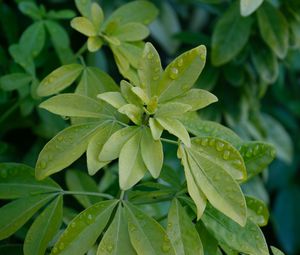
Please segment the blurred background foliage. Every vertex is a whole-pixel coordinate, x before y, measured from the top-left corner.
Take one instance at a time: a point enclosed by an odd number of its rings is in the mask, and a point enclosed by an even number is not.
[[[290,255],[300,254],[300,176],[299,172],[300,134],[300,4],[299,0],[275,0],[255,1],[258,7],[250,13],[240,9],[240,0],[152,0],[160,11],[159,18],[150,25],[151,35],[149,39],[160,52],[164,66],[183,51],[203,43],[208,49],[208,57],[206,66],[196,86],[212,91],[219,98],[219,102],[201,112],[201,118],[220,122],[231,128],[244,139],[252,139],[268,141],[275,145],[277,150],[277,158],[263,176],[257,177],[242,187],[245,193],[254,194],[268,203],[271,213],[271,223],[263,230],[269,243],[275,244]],[[66,120],[51,114],[37,107],[42,100],[35,95],[35,89],[40,80],[58,66],[74,61],[81,53],[85,38],[70,28],[69,20],[77,14],[73,0],[10,1],[0,0],[0,78],[0,129],[0,161],[22,162],[34,166],[38,154],[44,144],[60,130],[67,126]],[[84,53],[88,65],[97,66],[106,71],[118,82],[121,78],[110,52],[106,47],[96,54]],[[114,188],[109,186],[116,180],[115,171],[106,171],[98,186],[101,191]],[[129,1],[121,0],[103,0],[99,2],[106,13],[110,13],[117,7]],[[15,83],[8,87],[3,76],[12,73],[17,74]],[[178,166],[176,162],[172,162],[173,153],[171,145],[168,163],[172,168]],[[57,182],[63,182],[64,176],[61,172],[56,177]],[[84,168],[86,163],[78,161],[74,167]],[[30,29],[36,31],[36,37],[28,36]],[[38,40],[38,43],[30,44],[31,40]],[[31,45],[39,46],[31,49]]]

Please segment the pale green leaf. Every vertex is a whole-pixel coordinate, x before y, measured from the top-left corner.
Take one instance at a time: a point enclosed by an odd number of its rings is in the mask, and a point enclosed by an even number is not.
[[[103,41],[100,37],[96,36],[92,36],[88,38],[87,43],[87,47],[90,52],[95,52],[101,48],[104,42]]]
[[[240,0],[240,12],[242,16],[248,16],[250,15],[258,9],[263,2],[265,0]]]
[[[275,8],[272,4],[265,0],[264,2],[257,12],[257,16],[260,33],[262,38],[265,42],[275,53],[281,59],[285,57],[287,53],[289,45],[289,31],[288,24],[286,19],[280,11]]]
[[[111,136],[106,142],[103,146],[101,151],[99,155],[99,160],[102,161],[110,161],[115,159],[119,157],[120,152],[125,143],[139,130],[139,128],[135,126],[129,126],[117,131],[113,134]]]
[[[117,27],[117,29],[111,34],[116,37],[121,41],[124,41],[129,42],[142,40],[146,38],[149,34],[149,32],[148,28],[144,25],[140,23],[137,23],[133,22],[131,23],[127,23],[123,25]]]
[[[159,124],[157,120],[153,118],[149,118],[149,125],[153,139],[155,140],[159,140],[163,131],[163,127]]]
[[[91,15],[91,9],[92,1],[90,0],[75,0],[75,3],[78,10],[82,16],[87,17],[89,18]]]
[[[81,94],[88,96],[92,98],[96,98],[99,93],[103,93],[109,91],[118,91],[119,89],[118,85],[117,85],[111,77],[106,73],[95,67],[86,67],[83,72],[81,79],[76,89],[76,93]]]
[[[251,31],[252,21],[252,17],[244,17],[240,16],[238,2],[236,1],[221,17],[214,28],[212,39],[212,51],[211,55],[212,59],[212,64],[216,66],[222,65],[228,62],[238,55],[239,53],[244,47],[248,41]]]
[[[271,248],[273,255],[284,255],[284,253],[277,248],[273,246],[271,246]]]
[[[81,192],[93,192],[98,193],[99,191],[97,185],[97,184],[93,178],[92,178],[84,172],[73,169],[66,171],[66,183],[68,190],[72,191]],[[74,195],[74,196],[77,200],[83,207],[87,208],[98,202],[102,200],[101,198],[96,196],[78,195]]]
[[[176,254],[173,247],[167,234],[160,224],[140,210],[128,203],[125,203],[125,208],[128,221],[129,234],[131,242],[133,246],[138,254],[149,255],[174,255]]]
[[[128,223],[125,217],[125,212],[122,206],[119,206],[117,211],[114,217],[114,219],[105,233],[98,247],[97,255],[118,255],[120,254],[133,255],[137,254],[131,244],[128,231]]]
[[[274,83],[276,80],[278,76],[279,72],[279,68],[277,59],[274,53],[267,47],[262,47],[262,46],[258,44],[254,44],[251,55],[253,63],[262,80],[267,83]]]
[[[142,105],[143,103],[142,101],[133,91],[134,86],[128,82],[124,80],[122,80],[121,83],[121,91],[122,95],[126,100],[128,103],[138,105]]]
[[[185,152],[181,145],[179,146],[177,154],[178,158],[180,158],[183,166],[184,166],[185,175],[186,179],[188,192],[190,196],[193,200],[196,206],[197,212],[197,219],[198,221],[201,217],[206,207],[207,201],[206,197],[203,193],[199,186],[197,184],[196,176],[194,175],[188,160]]]
[[[144,112],[143,109],[133,104],[127,104],[125,105],[124,105],[118,109],[119,112],[126,115],[129,119],[137,125],[141,125],[143,120],[143,116]]]
[[[159,104],[158,107],[157,111],[155,113],[154,117],[157,118],[173,118],[178,117],[191,110],[192,108],[189,104],[179,103],[171,101],[163,104]]]
[[[46,36],[44,24],[42,21],[40,21],[34,23],[27,28],[23,33],[20,39],[19,43],[20,47],[24,54],[34,57],[38,56],[38,55],[44,47]]]
[[[189,255],[204,255],[202,244],[199,236],[195,227],[195,226],[185,210],[180,204],[180,202],[176,199],[174,199],[169,210],[168,217],[167,233],[174,247],[176,254]]]
[[[249,196],[245,196],[247,205],[248,218],[253,221],[253,222],[259,226],[263,226],[267,225],[269,218],[269,212],[267,206],[263,201],[253,197]]]
[[[147,95],[144,90],[139,87],[132,87],[131,89],[134,94],[136,94],[136,96],[138,96],[141,101],[145,104],[148,104],[150,101],[149,97]]]
[[[144,164],[154,178],[158,178],[160,174],[162,168],[163,162],[163,149],[162,144],[160,140],[154,140],[152,136],[151,132],[149,128],[145,127],[143,130],[143,133],[141,141],[141,152]]]
[[[244,159],[245,164],[246,166],[248,179],[252,178],[253,177],[261,172],[268,167],[268,166],[274,159],[276,155],[276,151],[273,145],[264,142],[260,142],[258,141],[256,142],[247,142],[243,143],[239,150]]]
[[[171,134],[175,135],[177,137],[188,147],[190,147],[190,138],[188,133],[182,123],[178,120],[170,118],[157,118],[158,123]]]
[[[258,226],[254,224],[251,220],[247,220],[246,224],[243,228],[238,224],[228,218],[221,213],[210,206],[208,206],[202,218],[201,219],[205,225],[207,229],[211,231],[216,239],[220,242],[224,243],[233,249],[246,254],[252,254],[269,255],[268,248],[264,237],[262,232]]]
[[[203,44],[184,53],[179,56],[168,65],[163,74],[159,82],[158,87],[156,92],[160,103],[167,101],[185,93],[193,86],[202,71],[205,64],[206,54],[206,49]]]
[[[92,22],[88,19],[84,17],[75,17],[71,22],[71,27],[81,33],[89,37],[90,36],[97,36],[97,31]]]
[[[156,17],[158,13],[157,9],[152,3],[148,1],[141,0],[139,1],[133,1],[129,3],[123,5],[115,11],[112,14],[106,21],[104,27],[105,25],[105,30],[109,25],[110,23],[115,22],[122,25],[128,23],[134,22],[141,23],[146,25],[152,22]]]
[[[53,194],[39,194],[41,195],[30,196],[24,197],[9,203],[5,205],[0,208],[0,240],[4,239],[10,236],[23,226],[32,216],[54,196]]]
[[[69,36],[65,29],[58,23],[50,20],[46,20],[43,22],[45,22],[47,29],[50,35],[51,40],[54,48],[58,56],[61,63],[64,64],[68,64],[73,63],[76,61],[75,54],[74,54],[70,45],[70,41]]]
[[[93,24],[97,31],[99,31],[104,19],[104,14],[102,9],[99,4],[98,4],[94,2],[91,5],[91,19],[93,23]]]
[[[140,68],[138,69],[138,73],[140,80],[140,84],[139,86],[145,91],[149,98],[157,94],[156,93],[159,79],[160,79],[162,72],[162,67],[159,54],[151,43],[147,42],[144,48],[142,57],[140,61]]]
[[[139,67],[139,62],[141,58],[144,45],[142,42],[137,43],[121,42],[123,43],[118,46],[117,47],[120,53],[124,56],[125,60],[129,63],[129,65],[136,69]],[[138,72],[136,71],[135,71],[136,73]]]
[[[91,248],[106,226],[117,203],[116,199],[110,201],[100,202],[90,207],[82,212],[73,219],[69,224],[66,229],[59,238],[52,250],[50,255],[68,255],[70,254],[83,255]]]
[[[46,144],[40,153],[38,159],[36,163],[36,179],[43,179],[48,176],[61,170],[68,166],[81,156],[86,150],[91,137],[98,131],[100,124],[98,123],[89,123],[85,124],[74,125],[69,127],[61,131]]]
[[[126,100],[125,100],[120,92],[104,92],[106,93],[98,94],[97,97],[98,98],[113,106],[114,108],[118,109],[123,106],[127,104]]]
[[[143,178],[147,170],[142,158],[140,146],[141,141],[142,137],[142,131],[136,133],[125,143],[120,152],[119,159],[119,184],[121,189],[124,190],[130,189],[133,186]]]
[[[111,116],[107,112],[104,105],[91,98],[82,95],[69,93],[61,94],[56,96],[52,97],[42,103],[38,106],[51,112],[62,116],[79,117],[83,117],[105,119],[111,119]]]
[[[87,164],[88,172],[90,175],[94,175],[98,170],[102,168],[110,162],[111,161],[99,161],[99,155],[103,147],[103,146],[106,142],[111,136],[114,133],[122,127],[118,124],[113,122],[103,126],[91,139],[91,140],[88,145],[87,150]]]
[[[58,196],[57,198],[50,203],[47,207],[35,220],[28,231],[24,243],[24,255],[33,255],[31,254],[40,255],[44,255],[48,246],[49,242],[53,239],[55,235],[58,231],[62,222],[63,212],[63,200],[62,196]]]
[[[57,192],[62,191],[59,185],[55,183],[52,179],[48,178],[42,181],[37,181],[34,176],[34,169],[28,166],[22,164],[14,163],[0,163],[0,199],[12,199],[21,197],[25,197],[30,195],[42,193]]]
[[[18,89],[29,84],[32,80],[32,76],[28,74],[24,73],[11,73],[13,74],[8,74],[1,77],[0,78],[0,88],[6,91],[11,91],[17,89]]]
[[[219,138],[228,142],[237,147],[242,143],[242,139],[235,133],[230,129],[216,122],[204,120],[200,119],[200,118],[197,113],[193,112],[189,112],[181,117],[180,120],[184,125],[189,132],[196,136],[210,136],[214,137]]]
[[[228,166],[226,160],[218,152],[218,148],[224,147],[218,145],[219,141],[217,141],[212,138],[207,140],[196,138],[192,139],[192,144],[191,148],[185,148],[188,163],[197,185],[199,189],[201,189],[211,204],[216,208],[242,226],[245,225],[247,216],[245,199],[240,187],[230,174],[227,172],[231,165]],[[237,167],[241,167],[242,162],[239,162]],[[222,162],[224,163],[225,167],[221,163]],[[203,146],[203,141],[205,142]]]
[[[83,69],[83,66],[79,64],[73,64],[65,65],[60,67],[53,71],[47,76],[42,80],[38,88],[37,89],[37,94],[40,96],[49,96],[57,93],[71,85],[77,78],[81,73]]]
[[[192,107],[189,111],[195,111],[203,108],[213,103],[218,101],[217,97],[208,91],[200,89],[191,89],[186,93],[181,96],[175,98],[170,102],[175,103],[180,103],[189,105]]]

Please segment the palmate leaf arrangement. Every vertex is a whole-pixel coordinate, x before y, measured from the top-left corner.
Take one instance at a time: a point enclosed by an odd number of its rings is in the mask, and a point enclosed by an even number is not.
[[[27,233],[23,249],[25,255],[45,254],[51,249],[51,254],[85,254],[94,250],[94,254],[211,254],[248,254],[259,255],[270,254],[264,237],[259,227],[268,224],[268,208],[261,200],[243,194],[242,184],[265,169],[275,157],[275,151],[272,145],[262,142],[243,142],[235,133],[218,123],[201,120],[197,115],[196,111],[216,102],[217,98],[208,91],[192,87],[203,69],[206,57],[206,48],[202,45],[183,53],[173,61],[163,70],[159,56],[152,44],[142,42],[150,34],[146,25],[155,19],[158,10],[148,1],[134,1],[119,8],[105,21],[100,5],[87,1],[75,1],[82,16],[72,19],[71,26],[88,37],[87,46],[92,53],[107,44],[111,49],[120,72],[125,78],[118,86],[110,76],[97,68],[74,63],[62,66],[50,73],[37,87],[38,96],[52,96],[39,106],[55,114],[70,117],[71,125],[60,132],[48,142],[40,153],[35,170],[22,164],[0,163],[0,199],[14,200],[0,208],[0,238],[4,239],[12,235],[35,215],[33,222]],[[117,199],[110,194],[97,192],[94,181],[82,173],[67,172],[67,180],[70,188],[74,182],[85,183],[85,188],[96,192],[74,191],[65,191],[48,176],[64,169],[78,159],[86,151],[88,173],[92,176],[118,159],[120,195]],[[178,173],[164,165],[163,142],[177,146],[177,156],[183,166],[185,181],[181,181]],[[71,220],[63,220],[63,195],[73,194],[86,209]],[[143,211],[139,204],[151,204],[168,200],[167,214],[156,220]],[[76,81],[80,80],[74,93],[62,93],[54,96]],[[273,254],[284,254],[275,247],[271,247]]]

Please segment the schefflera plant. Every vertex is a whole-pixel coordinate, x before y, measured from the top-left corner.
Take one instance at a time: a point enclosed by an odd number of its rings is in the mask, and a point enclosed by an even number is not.
[[[90,0],[85,1],[77,0],[76,3],[78,9],[82,15],[81,17],[75,17],[71,22],[72,27],[79,32],[88,37],[87,42],[87,47],[90,52],[94,52],[98,50],[104,45],[108,45],[112,51],[117,65],[120,72],[123,76],[135,82],[138,82],[136,71],[138,64],[139,57],[143,50],[144,44],[143,40],[149,35],[149,30],[147,26],[149,24],[156,18],[158,11],[156,7],[151,2],[142,0],[138,1],[134,1],[127,4],[123,5],[112,13],[106,20],[102,8],[96,3]]]

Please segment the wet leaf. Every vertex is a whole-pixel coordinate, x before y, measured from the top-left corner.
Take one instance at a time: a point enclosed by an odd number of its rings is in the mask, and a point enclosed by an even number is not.
[[[267,225],[269,218],[269,212],[267,206],[263,201],[258,199],[254,197],[249,196],[245,196],[247,205],[248,218],[253,221],[253,222],[259,226],[263,226]]]

